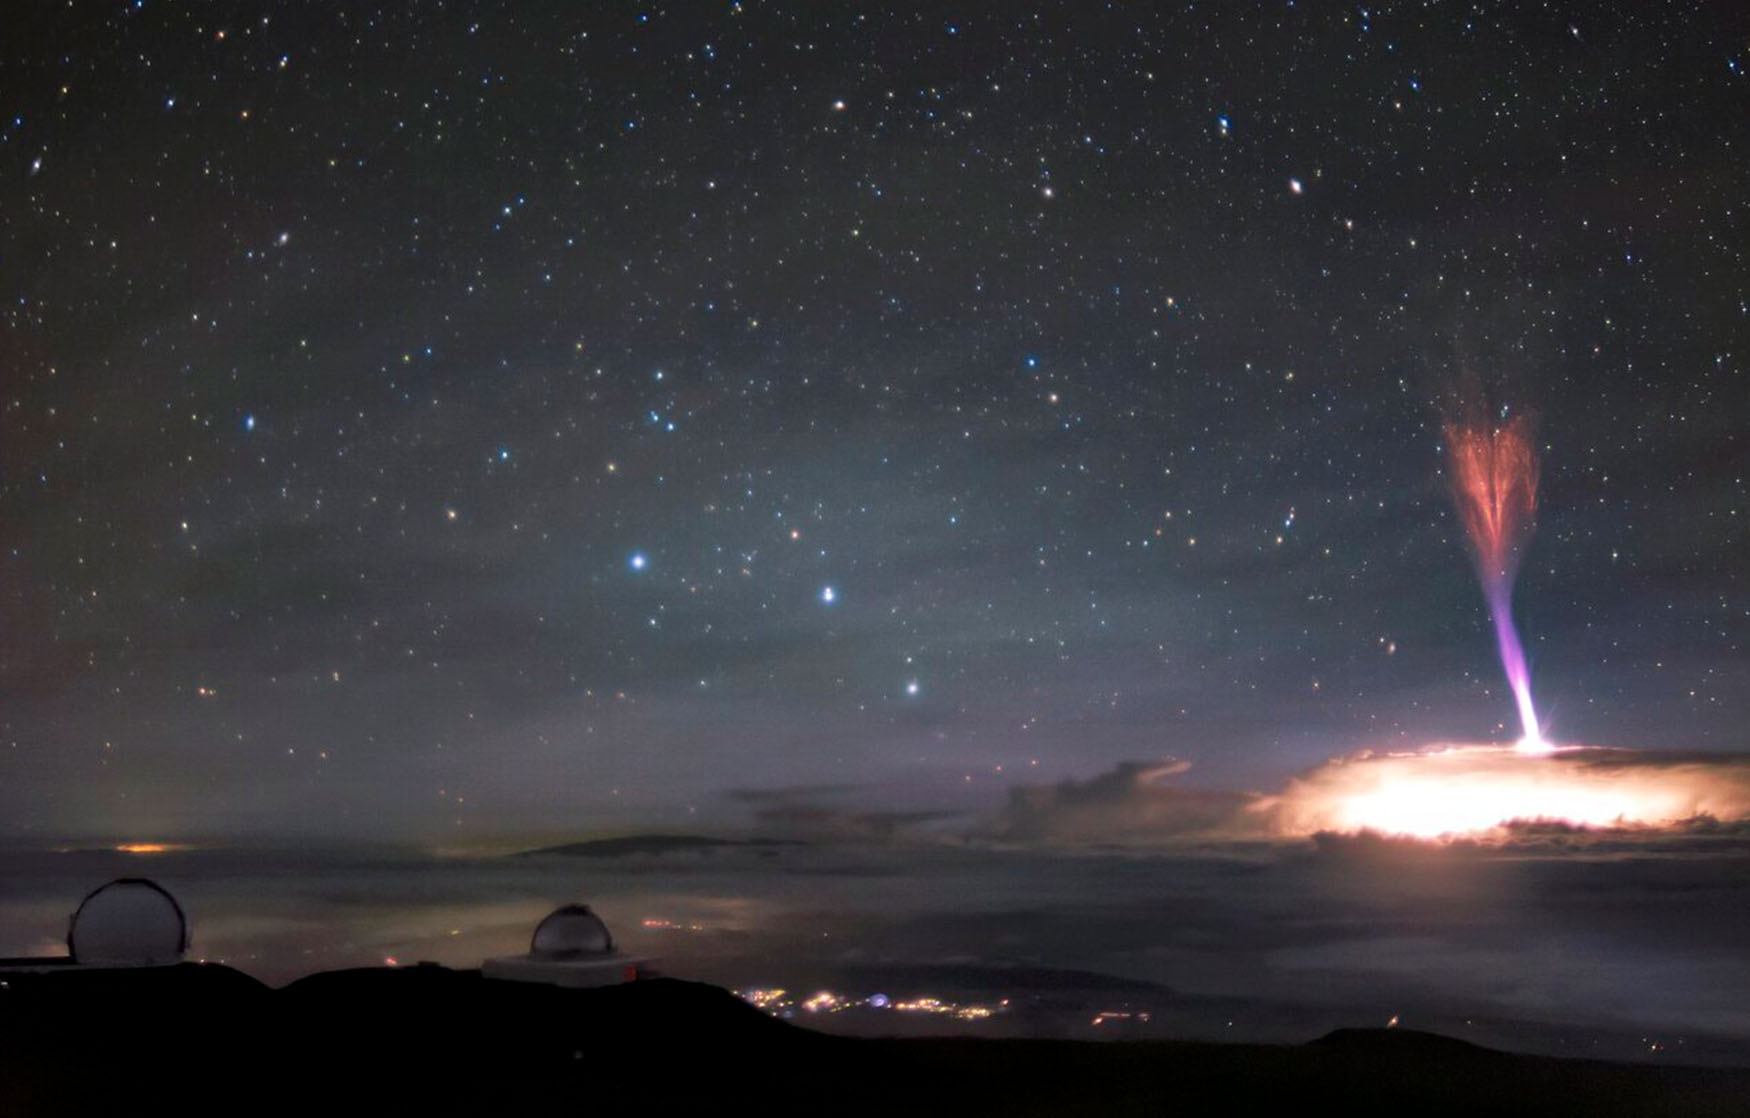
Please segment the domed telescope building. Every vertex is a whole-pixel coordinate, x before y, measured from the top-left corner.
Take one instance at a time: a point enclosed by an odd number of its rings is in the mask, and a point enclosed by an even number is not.
[[[481,972],[489,979],[542,983],[570,988],[600,987],[635,980],[647,973],[653,958],[620,954],[604,922],[585,904],[566,904],[549,915],[535,928],[528,955],[487,958]]]
[[[25,971],[69,968],[127,968],[169,966],[183,962],[190,945],[189,927],[184,911],[171,894],[155,882],[141,878],[120,878],[89,893],[70,918],[66,955],[0,959],[0,970]]]
[[[148,966],[171,965],[182,961],[189,947],[189,928],[183,911],[172,895],[154,882],[141,878],[122,878],[103,886],[88,895],[71,918],[68,939],[69,954],[76,965],[111,966]]]

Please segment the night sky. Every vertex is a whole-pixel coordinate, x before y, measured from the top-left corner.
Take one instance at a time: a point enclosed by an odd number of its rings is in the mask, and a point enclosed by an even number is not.
[[[14,834],[122,839],[240,833],[444,835],[726,822],[765,798],[817,797],[901,812],[998,804],[1010,784],[1089,778],[1126,760],[1189,759],[1191,784],[1265,788],[1338,752],[1518,735],[1443,470],[1440,403],[1473,378],[1498,409],[1535,412],[1545,485],[1516,603],[1551,738],[1654,749],[1742,749],[1749,710],[1745,355],[1750,316],[1750,36],[1732,4],[971,4],[887,10],[838,4],[194,4],[81,2],[10,10],[0,69],[0,824]]]

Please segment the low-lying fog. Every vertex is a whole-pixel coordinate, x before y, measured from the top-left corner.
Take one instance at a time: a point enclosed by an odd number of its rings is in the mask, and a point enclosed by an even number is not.
[[[944,1030],[1103,1036],[1091,1018],[1109,1010],[1130,1034],[1300,1041],[1342,1025],[1404,1024],[1516,1049],[1583,1055],[1750,1064],[1750,859],[1736,847],[1546,854],[1353,840],[1147,853],[1008,850],[949,844],[741,845],[663,852],[458,858],[370,850],[299,852],[199,849],[139,856],[107,851],[0,854],[0,955],[61,952],[68,916],[87,891],[116,876],[152,876],[178,896],[193,923],[194,957],[224,962],[278,985],[315,970],[429,960],[460,968],[525,950],[533,925],[558,903],[584,899],[605,917],[626,952],[660,956],[662,972],[742,989],[782,987],[804,997],[822,988],[856,1000],[878,993],[998,1007],[995,1017],[965,1022],[945,1012],[917,1020],[871,1011],[795,1014],[806,1023],[852,1031]]]

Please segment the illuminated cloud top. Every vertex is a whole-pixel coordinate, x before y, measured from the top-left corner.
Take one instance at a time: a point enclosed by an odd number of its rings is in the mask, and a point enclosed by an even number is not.
[[[1535,753],[1500,745],[1445,745],[1412,752],[1362,753],[1330,760],[1289,780],[1270,795],[1185,786],[1186,763],[1124,764],[1089,780],[1015,788],[987,836],[1004,841],[1080,845],[1157,845],[1299,841],[1323,835],[1375,835],[1388,838],[1513,843],[1540,831],[1632,841],[1679,839],[1750,827],[1750,754],[1709,754],[1566,747]]]
[[[1730,823],[1750,820],[1750,755],[1685,755],[1597,748],[1559,748],[1542,755],[1493,746],[1447,746],[1411,753],[1373,754],[1332,761],[1292,780],[1284,792],[1261,806],[1276,832],[1285,836],[1372,831],[1386,835],[1429,838],[1479,836],[1514,824],[1546,823],[1578,828],[1680,829],[1699,821]]]

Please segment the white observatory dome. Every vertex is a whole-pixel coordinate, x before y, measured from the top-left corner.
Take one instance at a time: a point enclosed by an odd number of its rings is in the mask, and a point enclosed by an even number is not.
[[[76,965],[143,966],[180,963],[189,946],[188,926],[181,908],[169,893],[150,880],[124,878],[111,882],[88,895],[72,917],[68,939],[69,952]]]
[[[604,922],[585,904],[568,904],[552,912],[536,927],[528,955],[485,958],[481,969],[486,979],[537,983],[575,989],[610,986],[647,976],[649,957],[621,955]]]
[[[606,926],[587,905],[571,904],[555,910],[538,925],[533,936],[530,955],[537,958],[562,959],[611,955],[614,951],[614,943]]]

